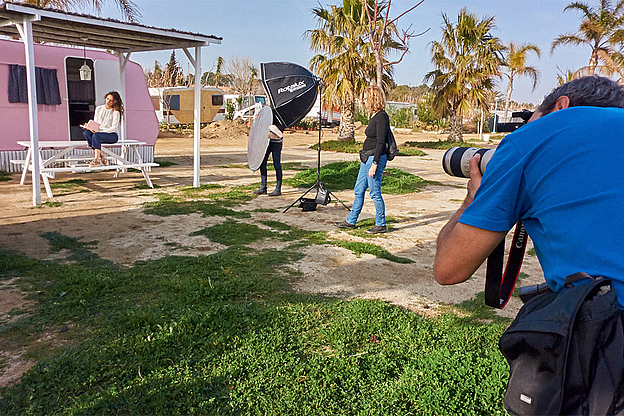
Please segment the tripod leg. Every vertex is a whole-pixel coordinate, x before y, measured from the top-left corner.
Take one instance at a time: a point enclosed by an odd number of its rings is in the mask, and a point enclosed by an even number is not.
[[[335,199],[341,203],[345,209],[349,210],[351,209],[347,207],[342,200],[341,200],[332,192],[328,190],[330,195]]]
[[[288,207],[282,212],[285,213],[304,197],[313,189],[318,186],[318,182],[313,185],[303,194],[297,199]]]

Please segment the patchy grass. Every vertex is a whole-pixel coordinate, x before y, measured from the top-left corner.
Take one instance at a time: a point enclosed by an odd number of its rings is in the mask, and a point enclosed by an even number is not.
[[[71,180],[60,182],[51,182],[50,184],[50,188],[53,189],[70,189],[85,186],[88,182],[89,181],[82,179],[71,179]]]
[[[355,229],[341,229],[339,230],[355,236],[362,238],[387,238],[389,233],[380,234],[370,234],[365,231],[371,228],[375,225],[375,219],[375,218],[358,221]],[[395,229],[390,224],[399,222],[394,217],[387,216],[386,219],[387,227],[389,232],[393,231]]]
[[[205,228],[190,234],[192,236],[196,236],[200,235],[206,237],[212,241],[218,243],[228,246],[242,246],[262,239],[271,237],[274,233],[272,231],[260,228],[255,225],[244,223],[228,219],[224,223]]]
[[[362,254],[368,254],[397,263],[407,264],[415,262],[408,258],[396,256],[390,253],[386,250],[376,245],[368,243],[347,241],[332,241],[333,245],[351,250],[358,257]]]
[[[223,206],[227,206],[229,207],[239,205],[247,202],[256,198],[256,195],[238,189],[225,192],[213,193],[209,195],[209,198],[219,203]]]
[[[304,170],[308,168],[304,166],[299,162],[282,162],[281,164],[283,170]],[[228,165],[221,165],[216,167],[223,168],[230,168],[245,169],[249,169],[249,166],[246,164],[230,164]],[[272,163],[271,159],[267,164],[267,171],[273,171],[275,170]]]
[[[153,184],[153,188],[151,187],[146,183],[143,183],[135,185],[130,189],[144,190],[147,190],[161,188],[161,186],[156,184]]]
[[[529,256],[536,256],[535,248],[533,247],[527,251],[526,254]]]
[[[359,300],[349,301],[292,293],[287,282],[298,277],[288,266],[302,257],[291,249],[256,251],[234,247],[212,255],[195,257],[170,256],[124,268],[89,258],[66,264],[34,260],[15,253],[0,251],[0,280],[19,275],[20,286],[37,303],[30,314],[20,316],[15,322],[0,326],[0,347],[6,351],[23,345],[27,355],[38,360],[17,385],[1,390],[0,415],[46,414],[156,414],[179,415],[219,414],[288,415],[355,414],[377,415],[504,414],[502,399],[506,385],[508,368],[496,345],[506,325],[495,320],[486,326],[471,314],[463,317],[447,314],[432,320],[380,301]],[[56,236],[57,245],[73,252],[85,249],[85,243]],[[39,342],[47,333],[72,341],[68,344]]]
[[[336,162],[330,163],[321,167],[321,179],[326,186],[333,191],[338,191],[353,188],[360,168],[360,162],[348,162]],[[387,168],[384,172],[384,177],[382,183],[382,193],[391,194],[403,194],[419,192],[422,188],[434,182],[428,182],[417,176],[394,168]],[[292,178],[283,181],[290,186],[297,187],[308,188],[315,183],[317,176],[317,169],[310,169],[298,173]]]
[[[464,146],[482,148],[484,146],[473,143],[449,141],[450,140],[427,141],[426,142],[412,141],[405,142],[406,146],[422,148],[437,149],[442,150],[446,150],[456,146]]]
[[[12,177],[10,173],[2,170],[0,170],[0,181],[8,181],[12,179]]]
[[[48,201],[39,205],[31,207],[33,209],[52,208],[59,207],[63,205],[63,202],[57,201]]]
[[[206,217],[211,216],[220,216],[238,218],[251,218],[251,213],[244,211],[234,211],[217,202],[195,201],[188,201],[178,197],[178,198],[165,193],[156,194],[159,200],[151,202],[147,202],[143,204],[143,213],[150,215],[164,216],[177,215],[188,215],[192,213],[199,213]]]
[[[172,161],[161,159],[156,159],[155,157],[154,162],[157,163],[158,163],[160,168],[171,167],[169,166],[180,165],[177,163]]]
[[[359,153],[363,146],[363,142],[351,141],[347,141],[329,140],[321,143],[321,150],[349,153]],[[421,150],[399,145],[399,152],[398,156],[424,156],[427,154]],[[310,149],[318,150],[318,143],[310,146]]]
[[[207,191],[212,191],[218,189],[222,189],[226,187],[222,185],[214,183],[206,183],[208,184],[203,184],[198,187],[186,186],[179,188],[181,195],[186,198],[197,198],[204,195]]]
[[[425,156],[428,154],[423,151],[419,149],[410,147],[402,146],[398,146],[399,152],[397,156]]]

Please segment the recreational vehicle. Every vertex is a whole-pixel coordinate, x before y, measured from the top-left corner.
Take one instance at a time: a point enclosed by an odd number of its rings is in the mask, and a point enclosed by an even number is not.
[[[95,107],[104,104],[105,94],[112,90],[120,91],[119,65],[117,56],[106,52],[48,45],[34,44],[34,51],[37,73],[38,95],[38,122],[39,140],[84,140],[80,125],[93,118]],[[4,115],[0,121],[0,170],[11,171],[21,170],[21,166],[11,164],[10,159],[25,159],[26,151],[16,142],[30,140],[28,104],[25,100],[28,94],[21,94],[26,85],[25,74],[25,52],[23,42],[0,39],[0,83],[5,91],[9,90],[13,94],[0,94],[0,112]],[[139,148],[139,153],[145,162],[153,161],[154,146],[158,133],[158,122],[150,98],[141,65],[129,61],[125,71],[125,118],[127,138],[147,143]],[[85,63],[92,71],[91,80],[81,80],[80,69]]]
[[[162,87],[158,88],[149,88],[151,99],[159,122],[173,124],[186,124],[194,122],[194,95],[195,91],[193,87]],[[213,87],[202,87],[201,92],[201,101],[202,105],[201,118],[201,123],[206,123],[218,120],[224,118],[225,111],[223,90]]]

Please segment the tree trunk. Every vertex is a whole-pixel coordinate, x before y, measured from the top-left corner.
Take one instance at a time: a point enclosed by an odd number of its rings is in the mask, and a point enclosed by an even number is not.
[[[462,118],[460,114],[452,113],[450,121],[450,129],[448,139],[450,141],[461,142],[463,139],[463,131]]]
[[[375,49],[374,52],[375,59],[376,63],[376,76],[377,86],[383,90],[383,62],[381,54],[379,50]]]
[[[511,75],[509,78],[509,82],[507,88],[506,98],[505,105],[504,113],[503,122],[507,122],[507,116],[510,104],[511,94],[512,96],[513,84],[513,78]]]
[[[351,141],[355,140],[354,125],[355,102],[352,97],[346,97],[340,107],[341,113],[341,118],[339,128],[338,141]],[[331,104],[328,104],[328,114],[331,110]]]
[[[589,75],[593,76],[595,74],[595,70],[598,64],[598,56],[597,51],[593,51],[589,61]]]

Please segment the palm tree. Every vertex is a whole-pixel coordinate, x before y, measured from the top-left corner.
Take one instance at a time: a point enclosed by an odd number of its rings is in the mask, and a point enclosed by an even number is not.
[[[617,0],[614,5],[610,0],[600,0],[598,7],[592,7],[582,2],[574,2],[565,7],[564,10],[578,10],[584,15],[577,33],[573,34],[562,34],[553,41],[551,48],[551,54],[559,45],[588,45],[592,49],[588,65],[578,70],[576,75],[594,75],[597,70],[607,75],[611,75],[615,72],[624,78],[624,72],[622,67],[623,57],[620,49],[624,36],[624,0]],[[599,66],[600,61],[603,65]]]
[[[217,63],[215,72],[214,76],[215,84],[216,87],[219,87],[222,76],[222,70],[224,63],[224,58],[220,56],[217,59]]]
[[[499,39],[492,36],[490,32],[495,26],[493,17],[485,17],[480,21],[475,14],[468,13],[464,7],[458,14],[457,23],[453,24],[445,14],[443,14],[442,40],[432,42],[431,50],[432,54],[432,62],[437,68],[425,75],[425,80],[432,81],[433,101],[434,107],[441,116],[450,116],[450,127],[449,140],[462,141],[462,117],[473,107],[487,110],[489,106],[488,98],[494,84],[494,78],[500,77],[500,67],[502,63],[501,54],[504,48]]]
[[[44,8],[52,8],[66,11],[78,9],[82,9],[88,7],[93,7],[99,14],[106,0],[25,0],[23,2]],[[125,19],[130,22],[136,22],[141,17],[138,6],[132,0],[113,0],[113,2],[117,4]]]
[[[560,86],[575,79],[575,75],[576,71],[568,69],[564,72],[557,66],[558,71],[559,70],[560,74],[557,74],[557,85]]]
[[[507,116],[513,89],[513,81],[516,76],[529,76],[533,81],[533,91],[537,85],[539,77],[539,72],[534,66],[528,66],[526,61],[528,53],[532,50],[538,57],[542,56],[540,50],[535,44],[527,43],[517,46],[512,42],[510,42],[503,64],[506,70],[503,74],[508,78],[507,92],[506,94],[504,114],[503,120],[507,120]]]
[[[356,98],[360,95],[368,84],[368,80],[373,79],[376,68],[374,58],[367,43],[363,41],[365,27],[363,23],[363,9],[359,0],[343,0],[342,7],[334,5],[330,9],[316,8],[311,11],[317,19],[317,29],[306,31],[305,36],[311,40],[311,49],[316,52],[321,52],[313,57],[310,62],[310,66],[325,82],[325,97],[329,108],[334,101],[340,105],[341,119],[338,140],[354,140],[354,119]]]

